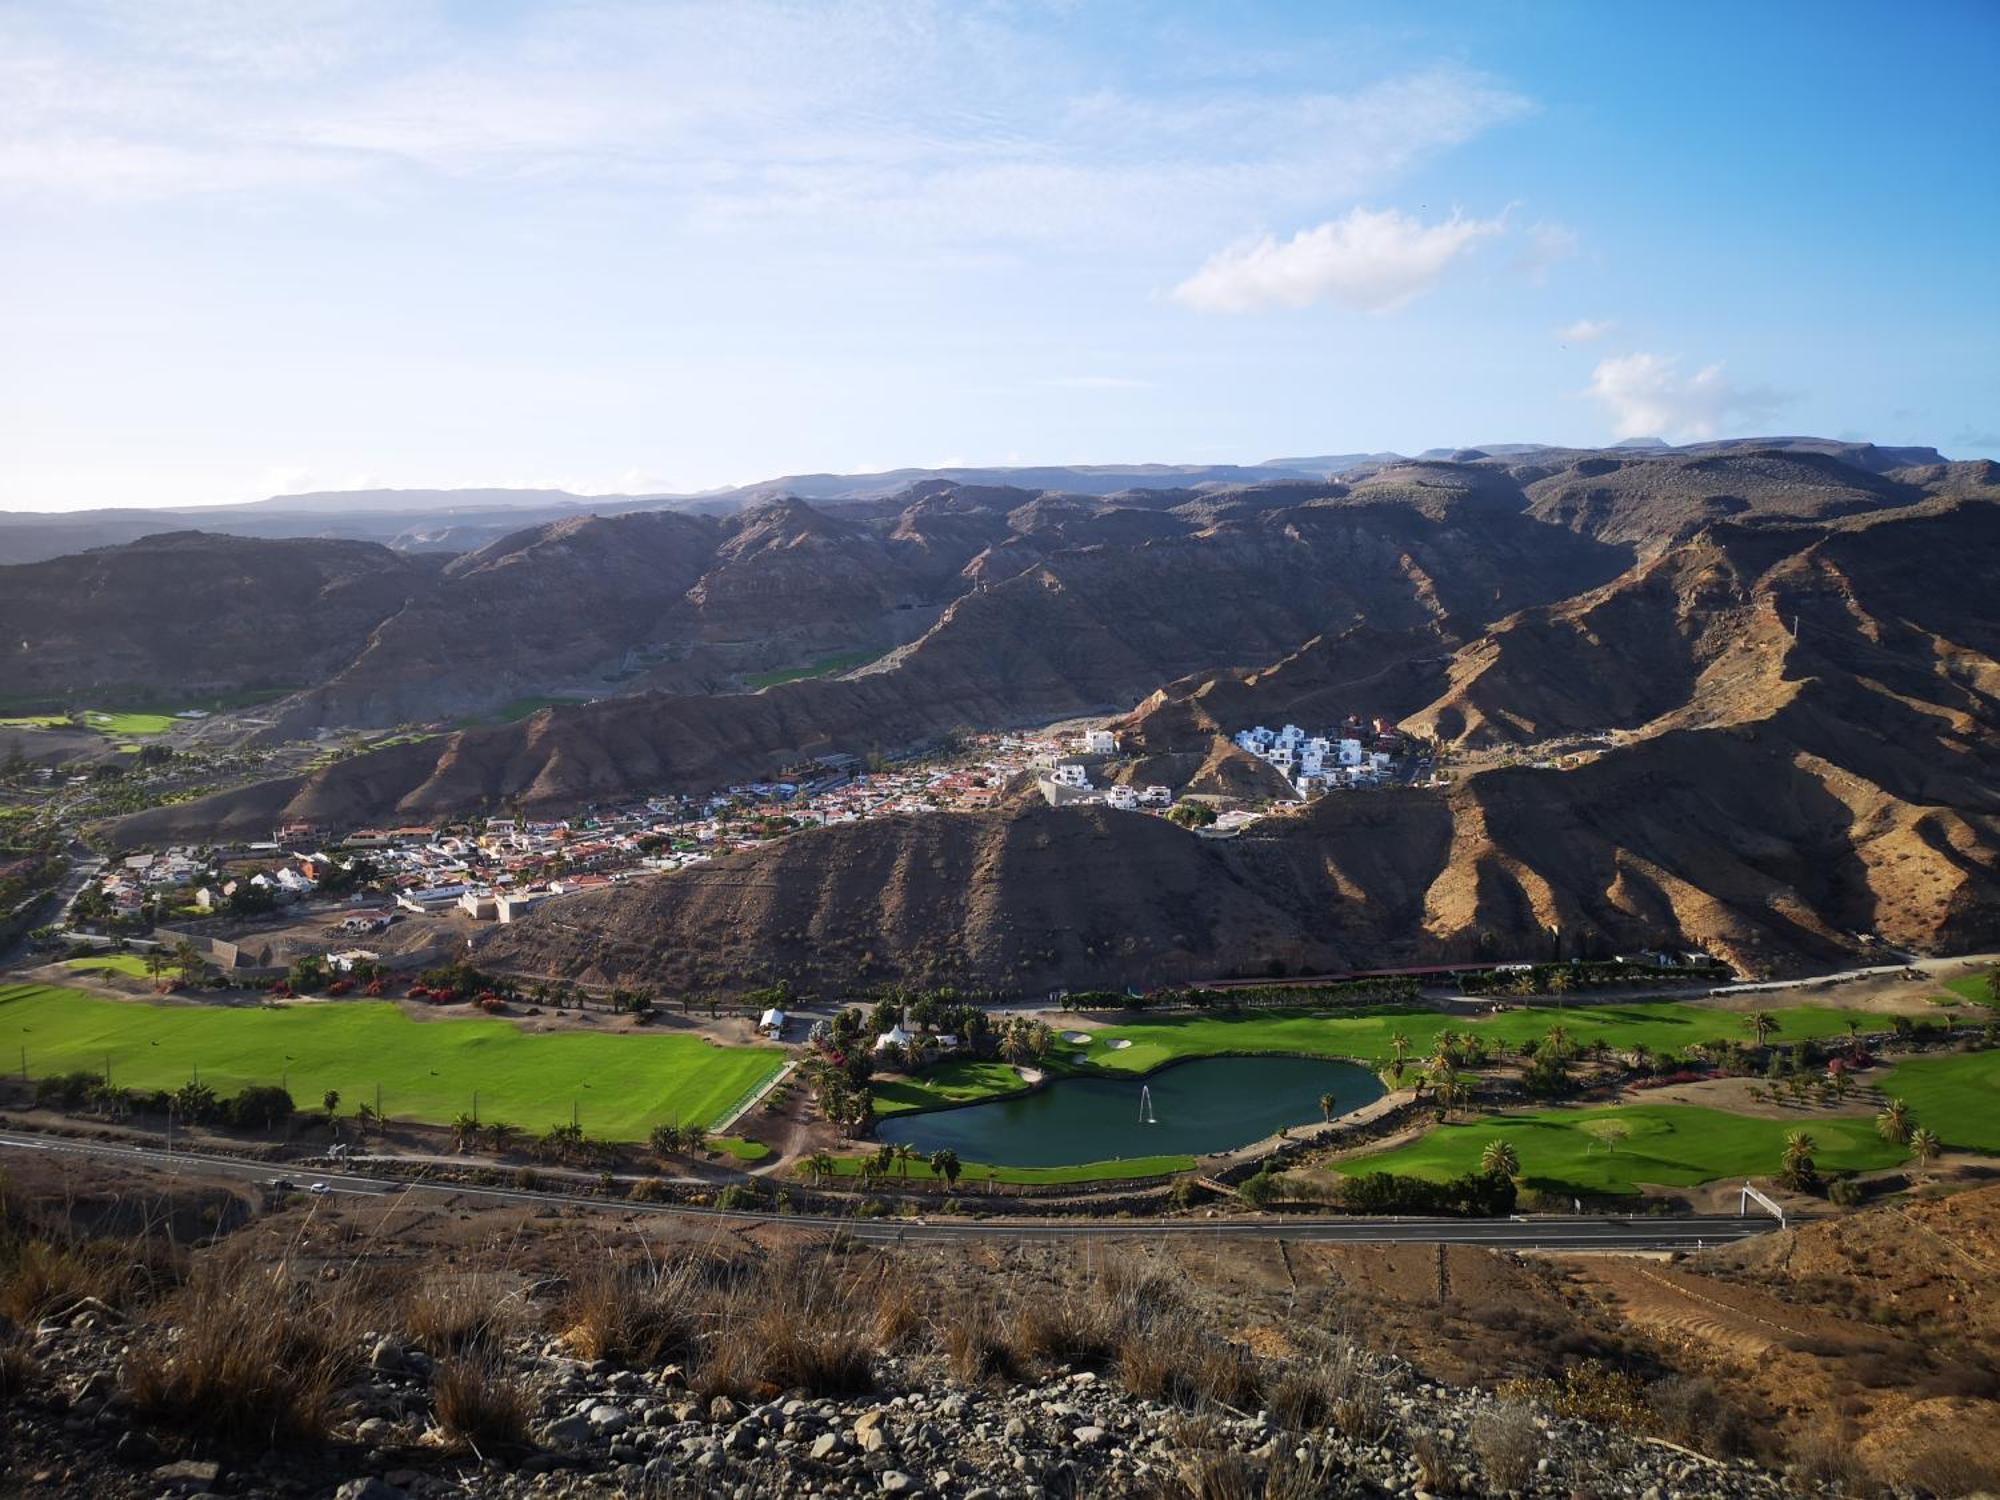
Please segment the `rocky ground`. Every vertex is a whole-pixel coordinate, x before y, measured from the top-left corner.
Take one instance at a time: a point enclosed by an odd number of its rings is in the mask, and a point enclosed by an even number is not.
[[[431,1405],[432,1358],[393,1336],[366,1335],[362,1375],[338,1393],[344,1414],[326,1451],[172,1458],[176,1435],[151,1433],[121,1393],[119,1325],[91,1308],[34,1330],[30,1345],[40,1373],[8,1409],[14,1494],[322,1496],[361,1500],[460,1495],[854,1496],[878,1494],[988,1500],[1014,1496],[1403,1495],[1492,1494],[1627,1497],[1779,1495],[1786,1482],[1746,1460],[1720,1462],[1668,1444],[1556,1416],[1531,1404],[1432,1383],[1399,1361],[1369,1361],[1361,1410],[1286,1415],[1218,1406],[1195,1410],[1133,1396],[1093,1370],[1057,1371],[1028,1384],[970,1387],[934,1381],[921,1362],[890,1356],[876,1364],[877,1391],[848,1399],[783,1394],[757,1403],[691,1394],[676,1365],[643,1372],[570,1356],[560,1343],[519,1342],[509,1361],[535,1394],[530,1443],[489,1457],[443,1440]]]

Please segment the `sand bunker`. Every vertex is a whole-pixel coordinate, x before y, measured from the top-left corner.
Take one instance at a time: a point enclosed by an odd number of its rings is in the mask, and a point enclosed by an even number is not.
[[[1109,1048],[1113,1050],[1122,1050],[1130,1047],[1132,1044],[1129,1039],[1117,1039],[1108,1043]]]
[[[1065,1042],[1075,1045],[1087,1045],[1090,1040],[1089,1034],[1081,1031],[1070,1031],[1063,1034]]]

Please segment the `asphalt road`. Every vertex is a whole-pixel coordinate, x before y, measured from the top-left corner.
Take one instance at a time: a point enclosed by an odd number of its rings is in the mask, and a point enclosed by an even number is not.
[[[301,1187],[323,1181],[335,1195],[366,1197],[409,1195],[531,1205],[569,1204],[596,1209],[704,1218],[744,1227],[771,1221],[791,1227],[844,1232],[858,1239],[885,1242],[985,1239],[1161,1238],[1310,1240],[1357,1244],[1452,1243],[1507,1249],[1626,1251],[1689,1250],[1742,1239],[1778,1227],[1770,1216],[1613,1216],[1539,1217],[1502,1220],[1280,1217],[1140,1220],[867,1220],[794,1214],[779,1215],[705,1209],[451,1183],[426,1183],[288,1168],[229,1157],[13,1132],[0,1133],[0,1152],[43,1152],[159,1168],[183,1168],[265,1182],[281,1171]]]

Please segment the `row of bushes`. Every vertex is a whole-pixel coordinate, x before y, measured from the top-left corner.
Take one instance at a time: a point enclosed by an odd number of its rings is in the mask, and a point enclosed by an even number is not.
[[[239,1129],[265,1130],[290,1118],[296,1112],[295,1102],[284,1087],[254,1084],[225,1099],[204,1083],[191,1082],[174,1091],[125,1089],[107,1084],[102,1076],[85,1070],[40,1078],[34,1087],[37,1106],[69,1110],[90,1109],[108,1112],[168,1116],[190,1123],[220,1124]]]

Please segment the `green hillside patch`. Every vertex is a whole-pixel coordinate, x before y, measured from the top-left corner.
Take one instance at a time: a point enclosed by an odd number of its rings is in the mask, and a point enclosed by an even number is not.
[[[538,1131],[576,1117],[588,1135],[609,1140],[643,1140],[657,1123],[714,1125],[786,1061],[779,1048],[717,1046],[695,1036],[666,1032],[528,1032],[506,1020],[485,1018],[414,1020],[390,1002],[343,1002],[255,1008],[119,1002],[49,985],[0,985],[0,1050],[14,1063],[24,1047],[31,1076],[111,1069],[114,1085],[150,1089],[175,1089],[195,1073],[224,1097],[248,1085],[284,1082],[301,1106],[316,1106],[328,1089],[340,1092],[344,1112],[379,1095],[385,1115],[442,1124],[471,1109],[476,1089],[479,1118]]]
[[[1879,1084],[1885,1094],[1902,1098],[1909,1105],[1916,1123],[1931,1128],[1946,1144],[2000,1154],[2000,1051],[1991,1050],[1912,1060],[1895,1066]]]
[[[1686,1187],[1728,1177],[1772,1176],[1780,1170],[1787,1135],[1802,1129],[1814,1138],[1819,1170],[1873,1170],[1901,1164],[1908,1153],[1880,1138],[1870,1117],[1763,1119],[1692,1106],[1628,1105],[1484,1116],[1465,1123],[1445,1125],[1407,1146],[1337,1164],[1346,1175],[1383,1171],[1441,1181],[1478,1170],[1485,1145],[1497,1139],[1508,1141],[1518,1154],[1524,1186],[1556,1192],[1635,1195],[1643,1184]]]
[[[2000,1009],[2000,989],[1996,989],[1996,984],[2000,984],[2000,970],[1993,973],[1966,974],[1944,982],[1944,988],[1949,994],[1933,998],[1932,1004],[1940,1005],[1963,1005],[1968,1003]]]
[[[825,656],[808,666],[745,675],[745,685],[754,691],[784,683],[838,674],[855,669],[877,659],[881,653],[871,650],[863,650]]]

